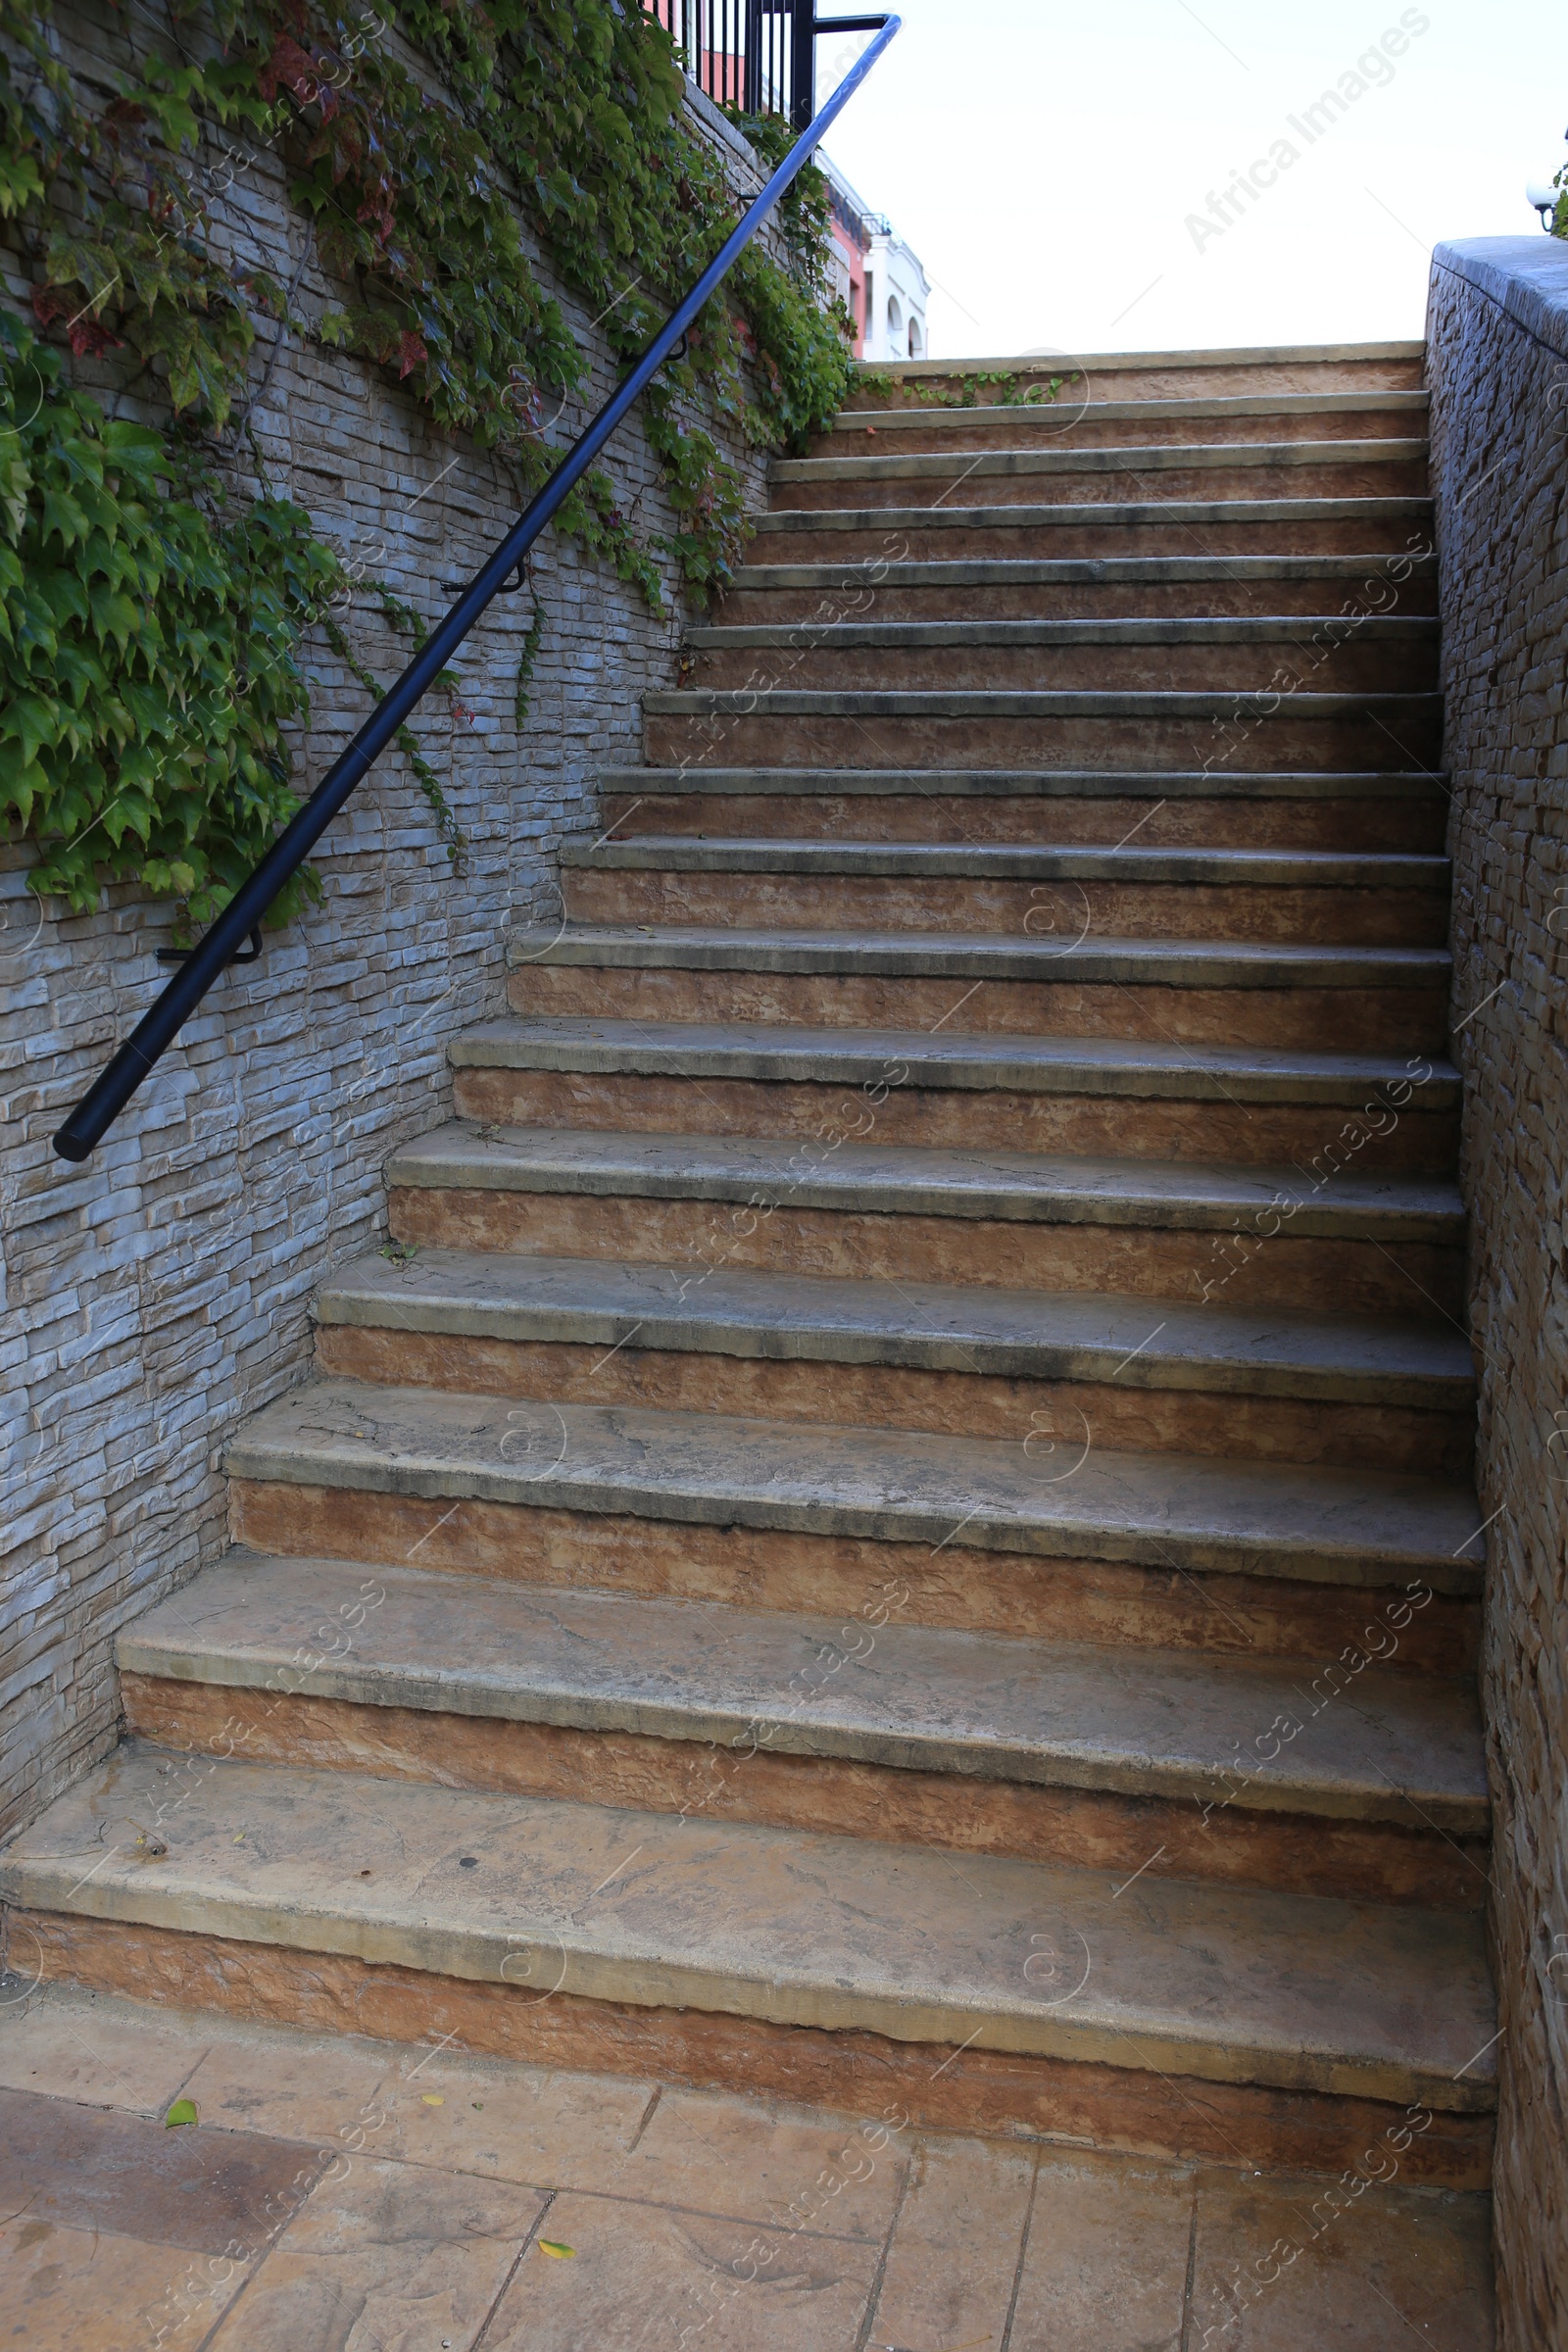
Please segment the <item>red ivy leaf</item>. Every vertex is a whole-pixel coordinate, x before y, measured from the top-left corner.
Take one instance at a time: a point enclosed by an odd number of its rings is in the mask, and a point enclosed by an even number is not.
[[[78,357],[99,358],[109,351],[122,348],[122,342],[106,328],[83,315],[72,321],[67,328],[68,341],[74,354]]]
[[[400,332],[398,343],[399,372],[400,379],[407,377],[416,367],[427,361],[428,357],[427,347],[420,335],[415,330],[405,329]]]
[[[286,88],[301,106],[318,105],[323,119],[328,121],[341,104],[338,92],[324,76],[323,62],[286,33],[278,33],[270,59],[259,71],[258,87],[269,103],[275,99],[279,86]]]

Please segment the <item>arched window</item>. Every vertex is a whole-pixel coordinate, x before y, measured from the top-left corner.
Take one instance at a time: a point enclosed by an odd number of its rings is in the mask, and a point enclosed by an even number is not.
[[[910,318],[908,331],[908,358],[917,359],[923,356],[923,338],[919,318]]]
[[[904,337],[904,320],[901,307],[896,297],[890,295],[887,305],[887,330],[891,348],[896,352],[901,347]]]

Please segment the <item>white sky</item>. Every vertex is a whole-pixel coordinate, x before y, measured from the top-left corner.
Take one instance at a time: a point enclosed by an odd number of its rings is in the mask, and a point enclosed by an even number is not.
[[[1400,0],[1102,0],[1099,8],[1049,0],[896,0],[905,27],[828,139],[828,149],[870,206],[886,212],[935,281],[927,327],[936,357],[1416,337],[1422,334],[1430,246],[1446,237],[1542,233],[1522,195],[1526,178],[1549,177],[1568,155],[1568,13],[1545,0],[1440,0],[1408,12]],[[1381,86],[1371,87],[1311,146],[1287,126],[1403,16],[1430,20]],[[1241,220],[1198,250],[1184,220],[1283,136],[1301,156]],[[818,95],[824,97],[866,36],[819,40]]]

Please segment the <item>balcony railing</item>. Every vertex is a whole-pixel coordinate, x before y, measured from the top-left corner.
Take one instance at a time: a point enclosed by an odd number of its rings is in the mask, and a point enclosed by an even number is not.
[[[814,117],[814,39],[823,30],[878,30],[887,20],[879,15],[819,21],[814,14],[814,0],[641,0],[644,9],[668,30],[688,75],[714,104],[750,115],[777,115],[803,131]]]

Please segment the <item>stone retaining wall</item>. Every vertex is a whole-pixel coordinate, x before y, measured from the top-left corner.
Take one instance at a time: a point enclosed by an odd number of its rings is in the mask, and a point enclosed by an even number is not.
[[[325,904],[268,942],[261,963],[229,973],[89,1162],[73,1170],[51,1153],[49,1134],[153,998],[171,911],[120,887],[80,918],[26,892],[27,849],[0,839],[0,1836],[31,1816],[115,1738],[118,1704],[110,1653],[117,1629],[211,1560],[224,1544],[221,1452],[240,1420],[302,1376],[311,1348],[309,1298],[330,1264],[383,1234],[380,1165],[391,1148],[451,1114],[445,1045],[455,1029],[503,1009],[503,927],[559,910],[558,845],[595,825],[597,766],[639,757],[641,693],[673,682],[682,601],[667,564],[668,616],[651,615],[639,592],[552,533],[533,566],[545,621],[525,724],[514,718],[519,659],[532,609],[525,593],[499,600],[459,661],[462,713],[436,693],[415,725],[470,845],[455,873],[403,756],[387,754],[317,853]],[[253,427],[274,487],[311,511],[319,534],[430,619],[514,517],[518,497],[502,464],[436,431],[388,374],[264,326],[253,364]],[[335,300],[273,154],[256,153],[234,180],[222,220],[238,251],[295,285],[295,308],[312,318]],[[298,746],[297,781],[317,781],[370,705],[320,637],[311,639],[314,726]],[[635,418],[605,460],[641,539],[675,527]],[[124,35],[108,6],[84,4],[63,20],[72,56],[107,83]],[[595,366],[591,391],[566,407],[551,437],[564,445],[614,383],[610,352],[572,296],[555,290]],[[349,629],[358,657],[386,681],[413,648],[361,602]],[[691,114],[747,198],[761,182],[753,153],[704,102]],[[730,446],[758,505],[763,488],[757,453]],[[4,257],[13,302],[27,293],[11,253]]]
[[[1466,1081],[1462,1180],[1472,1219],[1471,1315],[1481,1380],[1481,1516],[1491,1518],[1484,1687],[1495,1818],[1492,1916],[1500,2001],[1502,2102],[1496,2174],[1500,2319],[1511,2352],[1568,2344],[1568,1730],[1565,1562],[1568,1558],[1568,1248],[1563,1176],[1568,1160],[1568,245],[1539,235],[1443,245],[1434,256],[1429,331],[1454,893],[1454,1051]]]

